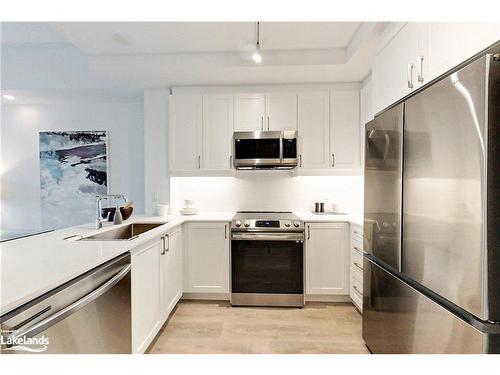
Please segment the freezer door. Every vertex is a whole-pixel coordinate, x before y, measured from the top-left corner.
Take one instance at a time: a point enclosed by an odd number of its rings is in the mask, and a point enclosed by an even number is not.
[[[364,283],[362,332],[365,343],[373,353],[380,354],[389,353],[412,354],[483,353],[483,341],[486,335],[482,333],[433,301],[397,278],[370,260],[365,257],[363,271]]]
[[[485,56],[411,98],[405,102],[403,194],[403,250],[402,271],[408,276],[441,296],[483,320],[489,319],[485,306],[486,302],[483,284],[483,264],[485,237],[485,163],[487,131],[485,118],[486,68]]]
[[[396,270],[400,271],[401,235],[401,206],[402,166],[401,162],[402,156],[402,134],[403,106],[400,105],[385,112],[372,121],[366,124],[365,128],[364,211],[364,250],[381,260]]]

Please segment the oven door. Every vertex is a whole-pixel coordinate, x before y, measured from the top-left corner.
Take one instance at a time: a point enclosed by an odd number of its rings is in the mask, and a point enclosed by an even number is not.
[[[239,169],[248,168],[267,168],[280,166],[282,157],[281,146],[281,131],[263,131],[261,132],[235,132],[233,136],[234,144],[234,166]]]
[[[264,305],[287,306],[303,306],[304,280],[303,266],[304,262],[303,242],[304,238],[303,233],[233,233],[231,244],[231,301],[233,305]]]

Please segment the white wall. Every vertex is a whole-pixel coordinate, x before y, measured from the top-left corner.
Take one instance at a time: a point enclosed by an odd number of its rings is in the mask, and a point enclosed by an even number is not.
[[[59,102],[44,104],[2,105],[1,124],[1,220],[0,227],[4,229],[19,230],[30,230],[39,228],[41,224],[40,199],[39,131],[72,130],[107,130],[109,145],[109,168],[108,175],[109,191],[113,193],[123,193],[135,202],[135,212],[144,212],[144,189],[143,108],[142,102],[111,103],[103,102],[84,102],[80,100]],[[68,226],[75,223],[71,223],[71,212],[61,212],[67,219]],[[96,220],[90,216],[88,222]]]
[[[149,90],[144,92],[144,154],[145,202],[145,212],[148,214],[157,214],[157,203],[169,203],[169,177],[168,154],[168,104],[169,90]]]
[[[298,176],[292,177],[288,171],[247,171],[236,177],[171,177],[171,213],[177,213],[182,208],[184,199],[193,199],[197,201],[197,206],[200,210],[209,211],[252,210],[258,209],[273,210],[309,211],[314,208],[314,202],[319,200],[328,199],[340,205],[340,210],[361,217],[362,213],[363,184],[361,176]]]

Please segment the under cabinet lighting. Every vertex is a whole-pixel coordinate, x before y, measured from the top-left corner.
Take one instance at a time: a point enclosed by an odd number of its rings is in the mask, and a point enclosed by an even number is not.
[[[7,100],[15,100],[15,97],[11,95],[7,94],[2,95],[3,98]]]

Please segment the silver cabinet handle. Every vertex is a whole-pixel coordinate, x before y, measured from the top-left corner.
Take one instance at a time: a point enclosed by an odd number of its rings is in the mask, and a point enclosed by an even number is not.
[[[332,167],[336,166],[335,165],[335,155],[336,154],[332,153]]]
[[[417,57],[418,67],[418,74],[417,78],[418,82],[422,83],[424,82],[423,71],[423,63],[424,57],[420,55],[420,56]]]
[[[124,267],[114,276],[105,283],[82,298],[45,319],[24,330],[17,331],[11,336],[15,339],[21,337],[25,337],[29,338],[34,336],[50,327],[84,307],[104,294],[114,286],[130,272],[131,267],[130,263]]]
[[[170,235],[168,234],[163,238],[165,238],[164,247],[164,253],[168,252],[169,250],[169,241]]]
[[[364,269],[356,262],[354,262],[354,265],[359,269],[362,271]]]
[[[302,167],[302,154],[300,154],[299,157],[299,167],[303,168]]]
[[[307,229],[308,229],[307,240],[310,240],[310,227],[308,224]]]
[[[229,167],[232,168],[233,164],[233,159],[232,155],[230,155],[229,160]]]
[[[224,229],[224,238],[227,239],[227,224],[225,224]]]
[[[270,130],[270,118],[271,117],[267,116],[267,130]]]
[[[165,239],[166,236],[163,236],[162,239],[162,246],[160,254],[163,255],[165,254],[165,250],[166,244],[165,246],[166,241],[166,237]]]
[[[261,116],[261,130],[264,130],[264,116]]]
[[[407,81],[408,87],[409,89],[413,89],[412,77],[413,73],[413,64],[409,63],[407,69]]]
[[[201,155],[198,155],[198,169],[201,169]]]
[[[353,289],[357,292],[362,295],[362,292],[354,285],[353,284]]]

